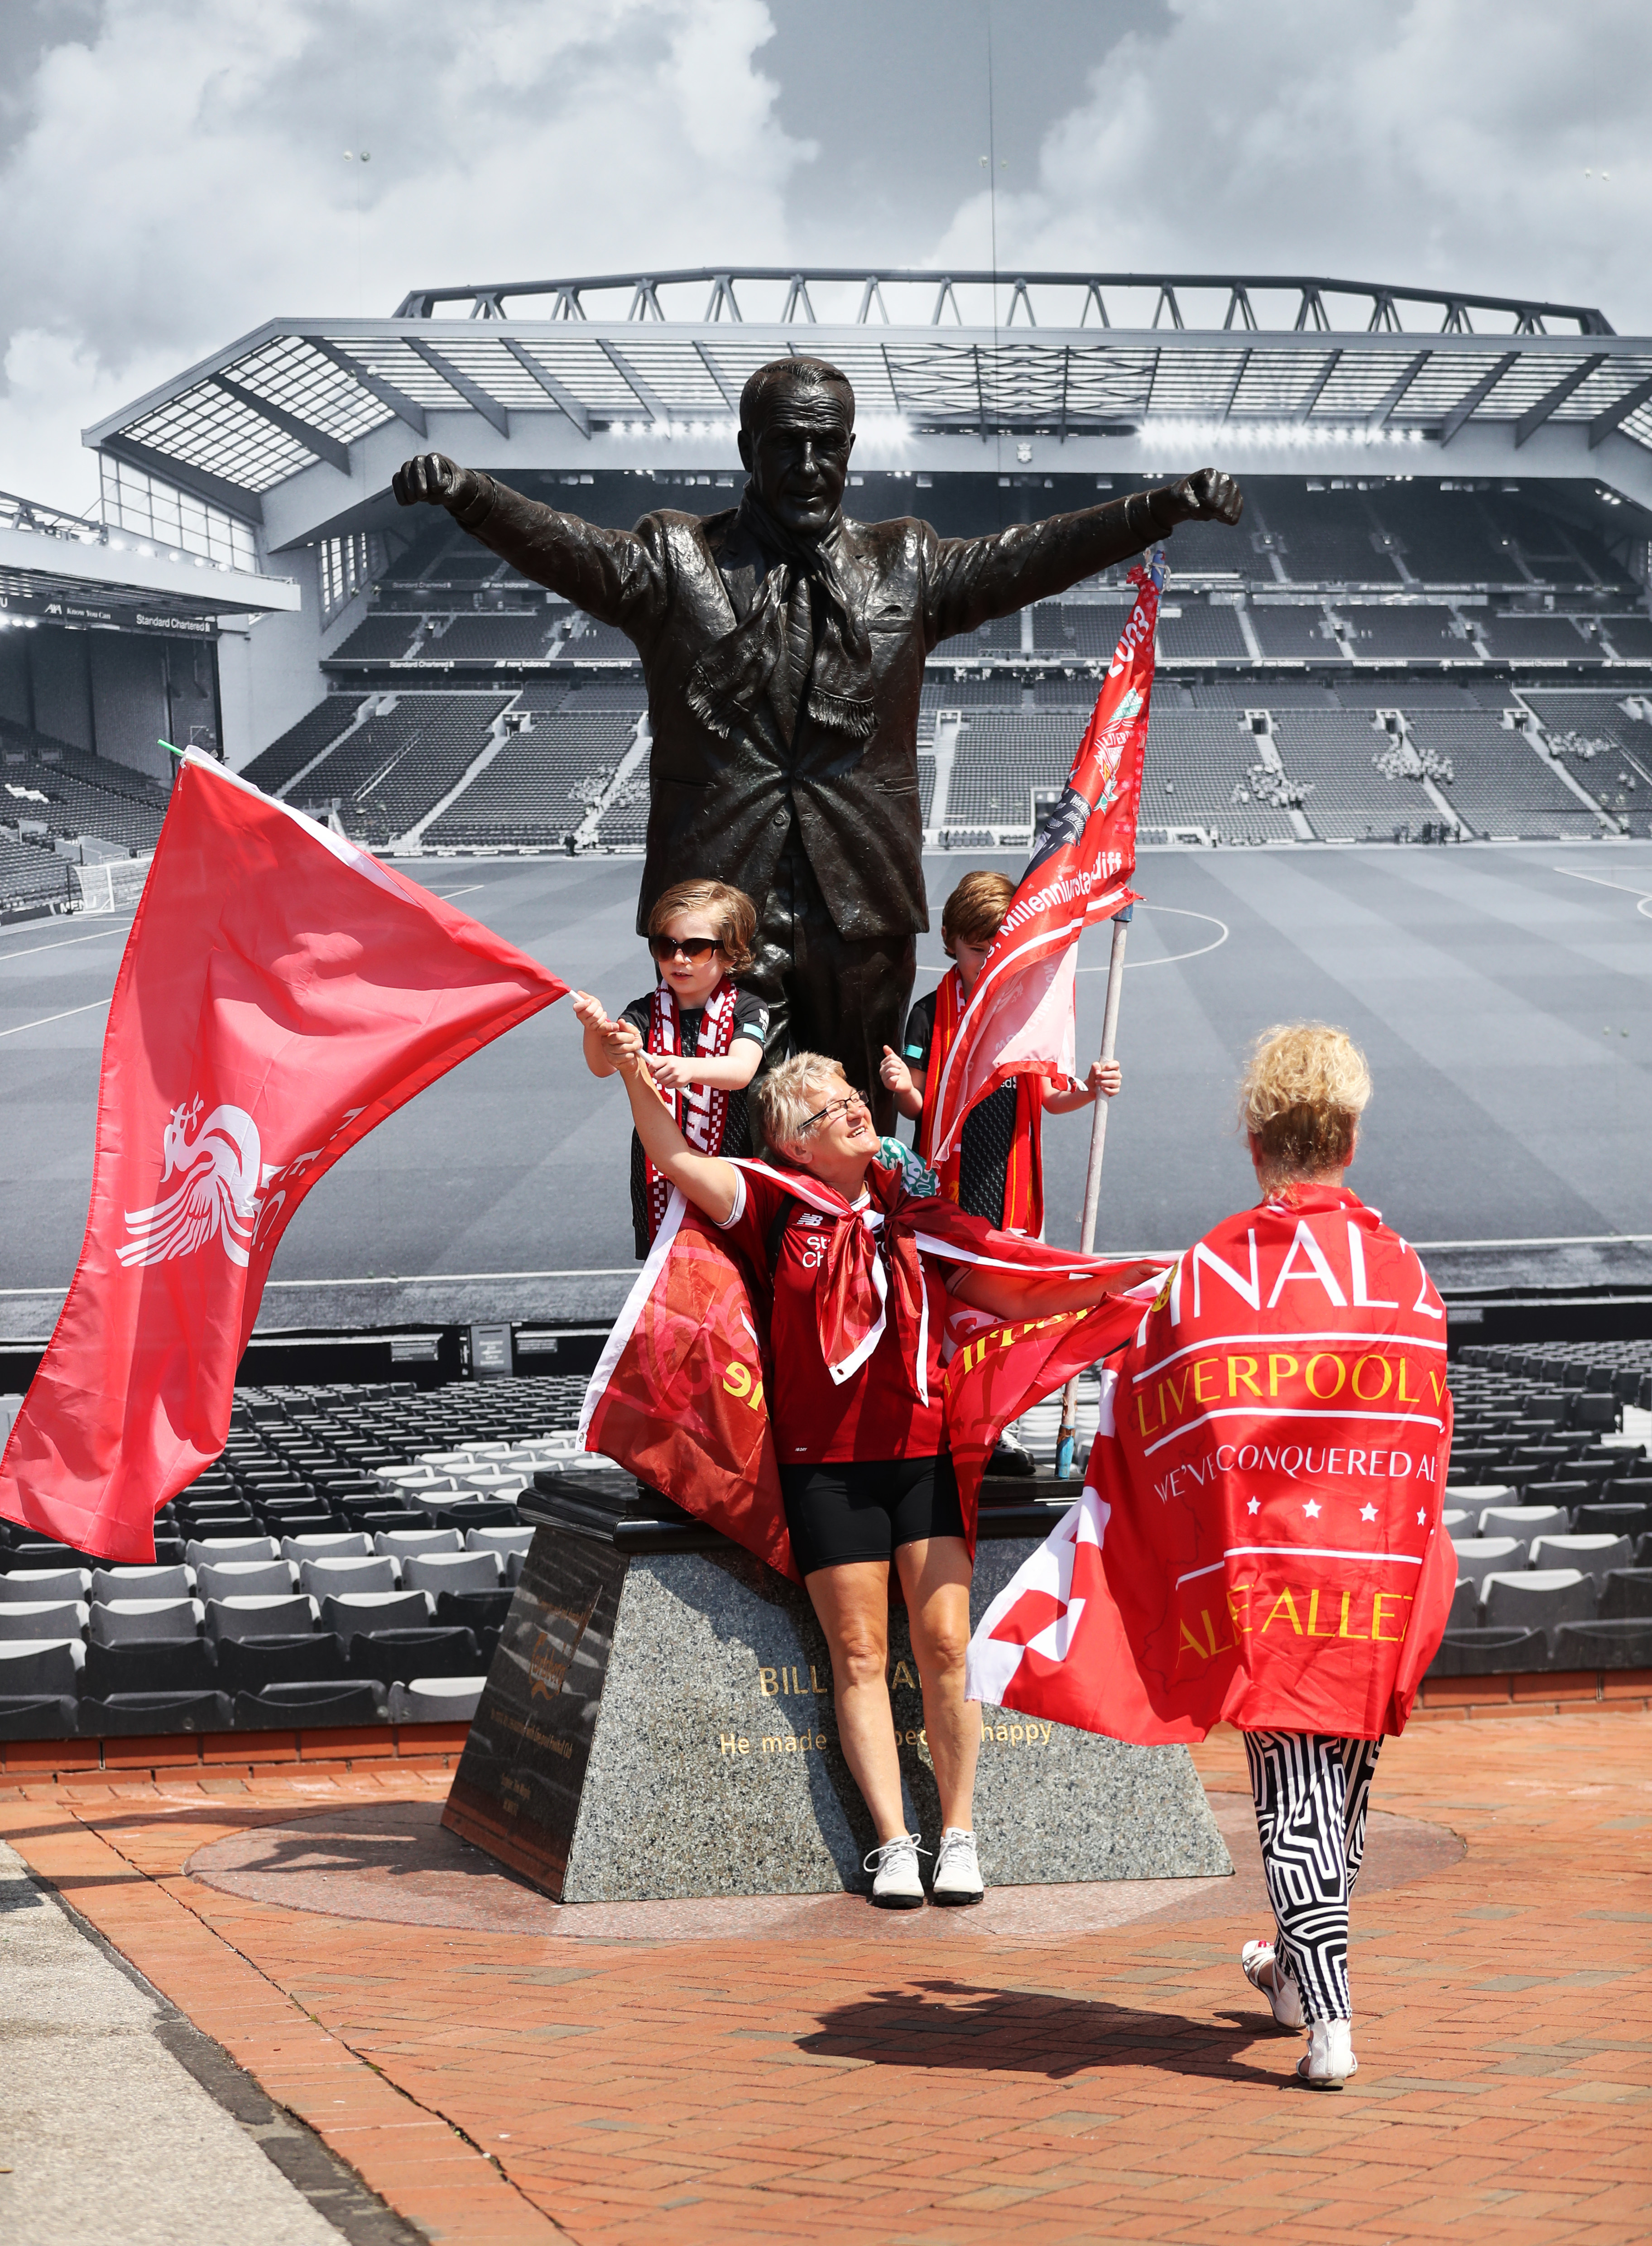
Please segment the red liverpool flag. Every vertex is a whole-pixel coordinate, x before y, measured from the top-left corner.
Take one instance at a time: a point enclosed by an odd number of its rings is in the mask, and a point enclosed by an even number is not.
[[[1226,1221],[1182,1257],[1105,1387],[1103,1417],[1083,1498],[983,1616],[969,1650],[969,1696],[1140,1744],[1200,1740],[1214,1724],[1370,1738],[1400,1731],[1445,1625],[1458,1572],[1440,1514],[1452,1428],[1443,1304],[1414,1252],[1347,1190],[1307,1184]]]
[[[81,1256],[52,1339],[0,1460],[0,1515],[113,1561],[152,1560],[153,1514],[221,1453],[228,1428],[234,1378],[278,1242],[311,1185],[375,1126],[466,1057],[564,994],[566,986],[536,962],[371,856],[193,752],[182,759],[155,857],[115,983],[104,1046],[90,1214]]]
[[[1074,987],[1078,940],[1086,929],[1112,917],[1133,895],[1126,884],[1135,865],[1137,821],[1154,670],[1156,624],[1165,573],[1162,555],[1148,568],[1131,571],[1139,590],[1060,800],[1036,836],[1030,862],[989,950],[939,1073],[929,1160],[939,1166],[951,1156],[969,1110],[1013,1076],[1071,1077],[1074,1068]]]

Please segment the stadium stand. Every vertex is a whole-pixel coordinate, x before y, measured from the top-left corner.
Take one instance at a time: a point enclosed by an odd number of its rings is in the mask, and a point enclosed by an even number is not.
[[[1253,773],[1261,759],[1253,738],[1234,714],[1166,707],[1155,699],[1150,719],[1140,821],[1145,834],[1156,840],[1176,828],[1194,827],[1237,842],[1290,841],[1296,833],[1287,810],[1260,797]]]
[[[1325,708],[1337,706],[1346,697],[1348,689],[1340,679],[1336,689],[1320,682],[1268,674],[1266,677],[1198,679],[1188,684],[1184,690],[1191,696],[1191,707],[1241,711],[1251,708]],[[1163,696],[1165,681],[1156,690],[1155,708]]]
[[[1640,717],[1631,717],[1615,696],[1597,691],[1569,691],[1545,687],[1524,687],[1520,697],[1551,737],[1573,737],[1584,744],[1612,749],[1645,781],[1652,781],[1652,725]],[[1574,766],[1586,789],[1589,783],[1591,760],[1586,758]]]
[[[333,694],[310,710],[244,768],[244,777],[267,793],[275,793],[328,748],[356,718],[362,705],[361,694]]]
[[[969,714],[955,753],[947,814],[948,830],[987,829],[1030,835],[1032,789],[1061,786],[1070,769],[1076,744],[1072,720],[1060,713],[1013,709],[982,710]]]
[[[1599,619],[1600,627],[1608,640],[1614,660],[1642,666],[1652,664],[1652,617],[1641,614],[1602,614]]]
[[[422,613],[375,612],[360,623],[327,660],[329,664],[387,663],[409,659],[417,634],[422,637],[425,619]]]
[[[561,652],[570,660],[579,662],[595,660],[612,661],[622,659],[635,664],[636,660],[636,648],[631,640],[614,627],[602,624],[579,611],[574,611],[571,636],[565,636]]]
[[[1440,814],[1417,779],[1388,778],[1374,766],[1373,758],[1391,747],[1390,737],[1363,712],[1302,711],[1283,713],[1275,723],[1275,744],[1288,775],[1310,791],[1302,806],[1315,836],[1330,841],[1385,839],[1397,829],[1438,820]]]
[[[1483,616],[1479,626],[1489,653],[1496,660],[1518,663],[1577,663],[1601,659],[1598,640],[1586,639],[1568,616],[1501,612]]]
[[[49,847],[15,839],[0,828],[0,911],[8,911],[69,898],[72,891],[69,863]]]
[[[167,790],[156,780],[126,766],[0,719],[0,801],[11,817],[42,820],[51,834],[70,840],[86,835],[126,848],[132,854],[146,854],[153,850],[167,802]]]
[[[456,616],[438,636],[427,636],[418,648],[417,659],[423,663],[506,662],[540,659],[546,652],[550,624],[543,609],[535,613],[467,614]]]
[[[1248,614],[1264,657],[1322,664],[1345,663],[1347,659],[1322,608],[1312,604],[1261,602],[1253,605]]]
[[[426,830],[425,840],[432,847],[523,846],[573,834],[581,825],[601,777],[616,766],[633,736],[638,711],[559,714],[555,723],[512,736],[454,805]]]
[[[1346,636],[1357,660],[1423,662],[1474,660],[1476,654],[1460,619],[1445,604],[1378,606],[1345,605],[1342,610]]]
[[[1114,651],[1121,630],[1130,613],[1128,605],[1045,602],[1038,604],[1033,611],[1034,648],[1038,655],[1109,660]],[[1002,633],[1006,623],[1016,623],[1016,649],[1020,646],[1018,619],[1005,619],[986,630]]]
[[[1159,657],[1167,662],[1210,659],[1248,662],[1251,655],[1234,609],[1230,606],[1216,607],[1186,598],[1162,610],[1159,631]]]
[[[1297,582],[1345,582],[1371,581],[1395,584],[1400,575],[1381,540],[1381,530],[1363,491],[1339,483],[1302,489],[1270,489],[1266,500],[1267,529],[1275,536],[1288,576]]]
[[[1417,746],[1451,759],[1453,777],[1444,789],[1452,806],[1479,834],[1549,841],[1599,833],[1601,815],[1590,813],[1539,757],[1522,734],[1504,726],[1492,712],[1418,711],[1411,730]]]
[[[452,789],[485,747],[493,721],[507,705],[510,696],[455,693],[422,694],[398,698],[392,709],[377,713],[308,773],[289,798],[301,807],[323,808],[337,803],[348,832],[371,844],[382,845],[411,827]]]

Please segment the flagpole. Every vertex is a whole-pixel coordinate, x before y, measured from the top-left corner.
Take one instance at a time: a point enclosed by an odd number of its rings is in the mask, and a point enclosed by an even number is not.
[[[1098,1217],[1100,1185],[1110,1099],[1099,1092],[1095,1096],[1079,1247],[1086,1256],[1093,1250]],[[1133,914],[1133,904],[1126,903],[1113,917],[1100,1058],[1103,1063],[1113,1060],[1129,922]],[[1057,1479],[1071,1478],[1076,1442],[1076,1398],[1079,1375],[1075,1372],[1064,1389],[1056,1469]]]

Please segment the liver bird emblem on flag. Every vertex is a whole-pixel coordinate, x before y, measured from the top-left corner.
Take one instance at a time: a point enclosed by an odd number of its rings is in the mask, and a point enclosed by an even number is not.
[[[192,1253],[216,1238],[231,1262],[247,1266],[256,1228],[261,1167],[261,1137],[252,1117],[237,1106],[220,1104],[203,1118],[200,1096],[173,1108],[162,1134],[163,1195],[152,1208],[124,1213],[130,1240],[116,1251],[122,1266],[149,1265]]]

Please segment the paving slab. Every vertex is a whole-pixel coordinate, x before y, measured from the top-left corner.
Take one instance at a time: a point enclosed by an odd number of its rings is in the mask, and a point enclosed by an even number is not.
[[[848,1898],[724,1899],[697,1922],[683,1904],[557,1907],[439,1834],[445,1772],[252,1773],[233,1795],[194,1779],[139,1788],[20,1787],[0,1802],[0,1834],[255,2079],[430,2238],[573,2239],[584,2246],[790,2238],[895,2246],[1113,2240],[1457,2240],[1483,2233],[1542,2246],[1638,2239],[1652,2230],[1652,1884],[1642,1841],[1652,1806],[1652,1717],[1603,1705],[1589,1712],[1418,1726],[1384,1750],[1352,1956],[1360,2075],[1335,2098],[1295,2086],[1300,2038],[1275,2030],[1237,1970],[1239,1945],[1266,1925],[1239,1740],[1219,1733],[1194,1756],[1237,1869],[1229,1881],[1140,1883],[1144,1909],[1111,1916],[1078,1889],[1044,1889],[1037,1923],[1016,1923],[1024,1889],[982,1911],[878,1917]]]

